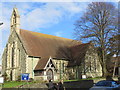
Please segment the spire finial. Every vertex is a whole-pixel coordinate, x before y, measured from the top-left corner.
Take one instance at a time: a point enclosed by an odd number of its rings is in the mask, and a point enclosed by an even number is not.
[[[15,30],[19,35],[20,29],[20,16],[16,7],[16,4],[13,9],[13,10],[11,18],[11,32]]]
[[[14,8],[16,8],[16,4],[15,3]]]

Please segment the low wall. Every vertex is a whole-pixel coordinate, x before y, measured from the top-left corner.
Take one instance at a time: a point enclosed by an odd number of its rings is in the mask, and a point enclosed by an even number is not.
[[[83,80],[79,81],[73,81],[69,82],[71,81],[67,82],[63,82],[65,83],[63,84],[66,89],[67,90],[71,89],[69,88],[76,90],[74,89],[79,89],[77,88],[82,89],[88,89],[92,87],[94,83],[93,84],[93,80]]]
[[[47,76],[35,76],[34,79],[36,81],[43,81],[47,80]]]

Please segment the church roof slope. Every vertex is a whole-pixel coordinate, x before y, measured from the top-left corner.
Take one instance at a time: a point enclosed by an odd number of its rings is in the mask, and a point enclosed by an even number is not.
[[[44,57],[46,58],[41,58],[38,62],[34,70],[40,70],[44,69],[49,59],[48,57]]]
[[[77,45],[70,47],[72,55],[72,60],[68,63],[68,67],[74,66],[78,65],[78,67],[81,63],[82,62],[84,61],[86,53],[88,49],[91,44],[92,43],[85,43],[83,44]]]
[[[54,58],[61,58],[57,56],[58,48],[68,46],[79,44],[82,43],[75,40],[69,39],[68,39],[60,37],[50,35],[39,33],[26,30],[21,29],[20,32],[20,37],[22,40],[24,46],[26,50],[28,55],[32,56],[47,57],[52,56]]]

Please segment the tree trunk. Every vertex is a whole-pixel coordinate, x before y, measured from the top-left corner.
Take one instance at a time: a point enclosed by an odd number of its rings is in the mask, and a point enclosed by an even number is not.
[[[105,61],[107,61],[105,49],[104,42],[103,43],[104,39],[103,38],[102,43],[102,60],[103,58],[102,62],[102,66],[101,64],[102,68],[102,76],[105,77],[109,75],[109,73],[107,69],[107,62]]]
[[[106,77],[109,73],[107,69],[107,68],[106,64],[101,65],[102,67],[102,77]]]

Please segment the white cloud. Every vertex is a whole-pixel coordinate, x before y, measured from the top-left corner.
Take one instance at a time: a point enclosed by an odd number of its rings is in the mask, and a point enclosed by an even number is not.
[[[4,23],[0,28],[2,31],[7,31],[4,33],[2,33],[4,37],[2,40],[2,43],[5,44],[7,39],[4,38],[6,37],[4,36],[9,35],[10,27],[10,17],[12,12],[12,8],[13,8],[15,4],[18,9],[21,16],[21,27],[22,29],[33,30],[40,30],[40,28],[44,28],[49,27],[58,23],[63,20],[65,19],[63,18],[70,18],[74,16],[79,13],[83,12],[87,6],[87,4],[85,3],[74,3],[78,1],[76,0],[68,0],[70,1],[66,0],[63,1],[59,0],[51,0],[49,1],[47,0],[47,2],[50,2],[46,4],[41,7],[42,6],[33,6],[34,3],[29,3],[32,2],[36,1],[36,2],[39,0],[23,0],[19,1],[13,0],[2,0],[2,2],[12,2],[16,1],[14,2],[27,2],[25,3],[15,3],[17,4],[8,3],[8,4],[4,6],[4,4],[4,3],[3,4],[3,5],[1,5],[1,2],[0,5],[0,9],[2,10],[2,16],[0,12],[0,21],[2,21]],[[62,34],[62,32],[56,32],[55,35],[57,36],[61,36]],[[92,0],[81,0],[81,2],[89,2]],[[45,0],[41,0],[42,2],[46,2]],[[57,2],[59,3],[52,3],[53,1]],[[70,3],[65,3],[65,2],[69,2]],[[93,1],[97,1],[99,0],[95,0]],[[0,34],[0,38],[2,38],[1,36]],[[109,1],[114,1],[112,0],[111,0]],[[104,0],[102,0],[104,1],[106,0]],[[114,0],[116,1],[118,0]],[[1,7],[2,6],[3,6],[4,7]],[[110,0],[107,0],[108,1]],[[8,36],[7,37],[8,39]]]
[[[2,26],[2,30],[10,30],[10,19],[12,11],[12,7],[13,9],[14,5],[16,5],[18,9],[21,16],[21,28],[26,29],[33,30],[50,26],[55,24],[62,20],[62,17],[70,16],[70,17],[81,11],[82,11],[81,6],[80,6],[75,3],[48,3],[42,8],[40,7],[34,8],[31,3],[17,3],[17,4],[8,3],[5,7],[3,4],[2,11],[2,20],[0,20],[4,22],[4,25]],[[32,11],[29,11],[30,10]]]
[[[83,8],[85,8],[87,5],[83,7],[81,8],[79,7],[81,6],[75,3],[47,3],[46,5],[41,8],[36,8],[30,12],[29,11],[26,15],[22,15],[21,20],[21,27],[25,29],[34,30],[41,28],[45,28],[58,23],[63,19],[65,18],[63,17],[69,17],[69,18],[73,16],[77,13],[79,13],[83,11]],[[20,11],[22,11],[21,9]]]
[[[2,2],[116,2],[120,1],[120,0],[17,0],[19,1],[13,0],[9,0],[5,1],[7,0],[2,0]]]
[[[61,12],[58,11],[53,9],[46,8],[44,9],[39,8],[35,9],[27,14],[28,15],[23,15],[25,16],[21,17],[21,27],[26,28],[31,30],[33,29],[36,30],[34,29],[44,28],[54,24],[58,23],[61,18]]]
[[[21,16],[21,27],[22,29],[33,30],[40,30],[40,28],[44,28],[49,27],[60,22],[62,20],[64,20],[64,18],[68,18],[68,17],[70,18],[75,15],[75,14],[83,11],[83,6],[81,9],[82,3],[81,6],[79,4],[75,3],[48,3],[42,6],[37,5],[39,6],[32,5],[35,3],[8,3],[8,1],[6,5],[6,3],[3,3],[3,5],[0,5],[1,7],[0,8],[2,11],[1,15],[0,13],[0,18],[3,18],[1,19],[0,20],[4,23],[1,27],[0,25],[0,29],[2,30],[0,37],[1,38],[3,39],[1,40],[2,44],[0,47],[0,51],[2,54],[3,50],[3,49],[8,38],[10,30],[10,18],[12,13],[12,9],[16,4],[16,6],[18,9]],[[56,32],[55,35],[57,36],[61,36],[62,34],[62,32]],[[85,5],[84,7],[86,7]]]

